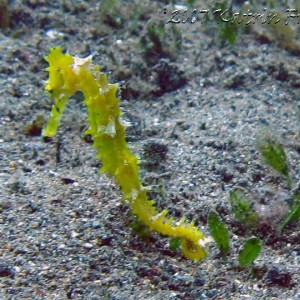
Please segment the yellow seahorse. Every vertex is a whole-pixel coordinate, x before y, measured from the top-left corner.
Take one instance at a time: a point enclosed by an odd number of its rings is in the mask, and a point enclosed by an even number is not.
[[[80,58],[63,53],[60,47],[50,48],[50,54],[45,58],[50,66],[46,69],[50,74],[45,88],[51,95],[54,101],[48,124],[42,133],[44,137],[53,137],[56,133],[61,117],[67,101],[75,92],[80,91],[84,94],[84,102],[87,107],[89,127],[86,133],[93,137],[93,145],[98,153],[97,157],[102,160],[102,167],[100,171],[106,173],[115,178],[116,182],[123,194],[123,200],[128,201],[133,213],[138,217],[139,221],[149,227],[150,231],[155,231],[167,236],[181,239],[181,248],[184,255],[191,260],[200,260],[206,256],[205,247],[205,239],[203,233],[196,228],[193,222],[187,224],[184,219],[176,222],[171,218],[167,218],[168,210],[158,212],[154,205],[154,201],[148,199],[146,189],[142,185],[139,174],[139,160],[130,150],[125,138],[126,125],[121,119],[120,102],[116,95],[118,85],[109,83],[106,75],[100,72],[100,68],[92,63],[92,57]]]

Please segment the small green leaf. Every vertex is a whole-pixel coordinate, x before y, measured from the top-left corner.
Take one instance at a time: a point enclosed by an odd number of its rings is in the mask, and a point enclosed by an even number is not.
[[[188,6],[192,7],[193,5],[194,3],[195,5],[196,0],[187,0],[187,2]]]
[[[258,238],[254,238],[251,238],[245,242],[245,243],[242,250],[240,252],[238,258],[239,264],[241,267],[245,267],[252,263],[259,255],[260,254],[262,245],[261,244],[261,240]]]
[[[212,236],[218,247],[221,252],[222,256],[226,256],[229,251],[229,234],[228,230],[225,226],[218,213],[214,211],[210,211],[208,218],[208,223],[210,230]]]
[[[256,138],[257,142],[257,146],[262,156],[267,164],[283,176],[287,181],[290,188],[291,186],[291,181],[289,175],[289,168],[287,158],[283,146],[271,133],[267,131],[263,131]]]
[[[258,217],[257,213],[253,210],[250,199],[246,196],[243,190],[239,189],[235,189],[230,192],[230,200],[232,211],[237,219],[243,224],[246,226],[255,227],[258,223],[259,218]]]
[[[275,1],[270,0],[269,2],[268,0],[268,5],[270,9],[274,9],[275,7]]]
[[[226,24],[222,26],[220,32],[221,30],[221,37],[229,42],[229,44],[234,45],[237,37],[238,28],[236,23],[224,23]]]
[[[292,222],[296,222],[300,220],[300,194],[299,194],[294,197],[294,202],[290,209],[288,214],[282,223],[280,227],[281,230],[283,230],[288,224]]]
[[[227,6],[229,5],[228,4],[226,0],[224,1],[216,1],[214,5],[213,10],[215,12],[220,12],[218,13],[214,13],[214,18],[218,25],[221,38],[230,43],[228,44],[234,45],[236,40],[238,31],[238,27],[236,23],[231,20],[230,16],[233,14],[232,9],[232,5]]]
[[[175,251],[174,252],[178,250],[180,248],[181,242],[181,238],[177,238],[179,237],[175,238],[174,238],[170,240],[170,247],[171,251]]]

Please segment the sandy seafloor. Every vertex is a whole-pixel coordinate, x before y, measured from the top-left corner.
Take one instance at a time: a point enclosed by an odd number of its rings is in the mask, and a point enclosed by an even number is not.
[[[148,23],[170,17],[170,7],[163,15],[164,1],[123,1],[114,18],[100,19],[98,1],[75,1],[18,0],[9,2],[10,26],[0,31],[0,257],[0,299],[10,300],[41,299],[264,299],[300,299],[299,280],[299,225],[288,226],[281,234],[277,228],[289,209],[291,194],[284,180],[264,164],[256,148],[255,137],[265,127],[283,143],[288,157],[291,176],[295,190],[300,181],[300,148],[299,51],[289,51],[277,41],[251,30],[244,32],[240,31],[235,45],[231,47],[219,37],[217,26],[214,22],[174,25],[180,32],[181,48],[175,54],[174,33],[169,23],[163,41],[167,50],[164,58],[159,52],[146,57],[140,43],[143,38],[151,46],[146,28]],[[83,133],[87,126],[86,113],[80,94],[70,100],[57,136],[47,144],[38,132],[28,132],[25,127],[39,116],[48,117],[52,102],[44,90],[44,83],[47,78],[45,56],[50,48],[58,45],[72,54],[84,57],[92,53],[94,62],[102,66],[112,82],[124,82],[127,88],[121,90],[123,117],[133,125],[127,131],[129,146],[141,159],[141,175],[144,183],[153,187],[148,196],[156,200],[159,209],[167,208],[174,217],[194,220],[199,228],[209,237],[207,218],[210,209],[216,209],[230,230],[231,248],[228,258],[221,258],[213,241],[208,246],[208,257],[199,262],[192,262],[169,249],[169,239],[153,232],[145,242],[129,228],[132,221],[127,204],[120,202],[121,195],[113,180],[97,172],[101,164],[95,157],[95,151]],[[236,187],[242,187],[248,194],[261,218],[257,229],[246,228],[234,219],[228,200],[229,192]],[[252,235],[261,238],[263,246],[261,254],[250,269],[238,267],[237,256],[242,244]],[[195,8],[207,8],[208,4],[197,0]]]

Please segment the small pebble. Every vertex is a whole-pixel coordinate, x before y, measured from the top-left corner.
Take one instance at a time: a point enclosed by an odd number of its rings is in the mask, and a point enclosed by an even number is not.
[[[13,267],[8,264],[4,262],[0,262],[0,277],[8,277],[13,278],[15,276],[15,272],[14,267]]]

